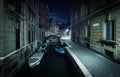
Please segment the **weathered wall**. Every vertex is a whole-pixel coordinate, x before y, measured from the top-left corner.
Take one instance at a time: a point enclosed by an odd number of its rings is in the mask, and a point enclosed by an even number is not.
[[[71,38],[76,40],[75,41],[75,42],[79,43],[85,46],[88,46],[85,44],[89,44],[90,45],[89,47],[94,50],[110,58],[113,58],[111,59],[118,61],[116,62],[120,62],[120,22],[119,24],[120,20],[120,9],[119,2],[116,0],[117,1],[110,0],[112,1],[107,1],[101,0],[103,1],[97,0],[99,1],[91,0],[90,4],[89,8],[90,6],[90,13],[86,13],[88,14],[85,13],[89,11],[89,9],[87,5],[86,4],[84,0],[83,4],[82,2],[80,7],[79,9],[81,10],[76,14],[79,14],[80,18],[76,20],[75,17],[78,17],[75,15],[78,9],[73,9],[74,7],[78,8],[79,6],[75,5],[75,3],[72,4],[71,15],[70,17],[72,29],[72,36],[75,36]],[[114,21],[114,29],[113,31],[114,35],[114,39],[110,40],[106,40],[106,27],[107,21]],[[118,45],[114,45],[114,43],[118,43]],[[89,36],[88,37],[88,32],[91,35]],[[100,40],[104,40],[106,41],[104,42],[103,42]],[[108,42],[106,43],[110,43],[111,44],[106,44],[105,42]],[[90,27],[90,28],[88,27],[89,25]],[[110,4],[112,5],[109,5]],[[82,10],[83,9],[85,10]]]
[[[90,47],[95,50],[101,53],[102,51],[101,47],[101,43],[98,42],[102,39],[103,35],[103,23],[105,20],[104,19],[104,15],[97,17],[90,20],[90,28],[91,28],[90,32],[91,30],[90,34],[91,32],[90,37],[91,35],[90,40]],[[98,24],[98,25],[97,26],[97,24]]]
[[[2,0],[0,0],[0,77],[3,77],[3,71],[2,67],[3,63],[3,58],[2,55],[3,57],[4,44],[4,39],[3,41],[4,37],[4,3],[3,5],[4,1]]]
[[[34,53],[41,43],[41,39],[44,35],[41,36],[42,33],[45,32],[45,29],[41,28],[40,27],[41,24],[45,24],[43,25],[46,29],[47,26],[47,24],[46,20],[48,20],[47,18],[48,14],[47,16],[48,11],[47,4],[40,1],[36,2],[38,1],[34,0],[35,2],[35,6],[32,6],[32,2],[30,5],[29,2],[31,0],[28,0],[28,2],[26,2],[18,0],[19,1],[15,0],[12,1],[16,1],[15,2],[11,2],[11,0],[0,0],[0,77],[13,77],[16,73],[30,56]],[[44,19],[39,19],[39,10],[41,10],[41,13]],[[39,6],[44,4],[46,5],[40,8]],[[20,46],[16,47],[19,42]],[[13,4],[17,2],[19,4]],[[14,10],[16,9],[16,6],[18,11]],[[41,21],[43,22],[41,23],[39,22]],[[44,23],[43,20],[44,20],[45,20]],[[16,37],[17,35],[18,39]],[[18,33],[16,32],[19,31]]]
[[[3,6],[4,8],[3,1],[4,0],[1,0],[0,3],[0,58],[3,54],[3,43],[4,41],[3,42],[4,34],[4,10]]]

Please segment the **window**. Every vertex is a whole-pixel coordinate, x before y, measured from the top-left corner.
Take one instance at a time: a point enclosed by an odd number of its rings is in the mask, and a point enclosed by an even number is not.
[[[20,29],[16,29],[16,49],[19,49],[20,47]]]
[[[88,25],[87,28],[87,37],[90,37],[90,31],[91,33],[90,29],[90,25]]]
[[[107,21],[106,24],[106,40],[114,40],[114,21]]]
[[[31,42],[30,37],[31,32],[29,30],[28,33],[28,43],[30,43]]]

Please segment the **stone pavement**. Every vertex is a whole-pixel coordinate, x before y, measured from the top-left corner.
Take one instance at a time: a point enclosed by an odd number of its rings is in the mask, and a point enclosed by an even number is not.
[[[120,65],[114,62],[99,54],[94,52],[91,50],[79,45],[74,43],[70,40],[66,39],[68,40],[63,40],[68,43],[71,47],[66,47],[69,48],[67,49],[71,51],[69,52],[73,54],[70,54],[74,56],[73,57],[76,61],[78,65],[81,69],[83,69],[82,71],[86,72],[84,71],[88,72],[87,73],[86,77],[120,77]]]

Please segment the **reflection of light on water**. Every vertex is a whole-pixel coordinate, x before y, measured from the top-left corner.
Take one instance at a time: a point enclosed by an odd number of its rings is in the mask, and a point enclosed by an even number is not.
[[[55,50],[60,53],[63,54],[65,54],[64,48],[60,47],[57,48],[56,46]]]

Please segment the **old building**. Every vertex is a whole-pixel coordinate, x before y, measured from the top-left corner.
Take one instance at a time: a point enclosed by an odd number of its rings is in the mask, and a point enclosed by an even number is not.
[[[48,31],[49,35],[54,35],[55,33],[55,35],[59,32],[59,28],[57,23],[58,23],[55,19],[51,18],[49,20],[49,31],[48,29],[49,33]]]
[[[0,77],[10,77],[14,75],[21,67],[26,60],[27,60],[29,56],[35,52],[39,45],[41,41],[41,38],[44,37],[45,33],[46,28],[47,30],[48,22],[48,7],[45,1],[39,0],[0,0]]]
[[[73,41],[89,48],[96,51],[97,52],[105,56],[118,62],[120,62],[120,36],[119,38],[120,32],[120,26],[119,22],[120,22],[119,18],[120,14],[120,5],[119,7],[120,1],[118,0],[114,0],[116,1],[110,0],[83,0],[75,1],[73,0],[72,4],[71,5],[70,23],[70,24],[72,28],[72,39]]]

